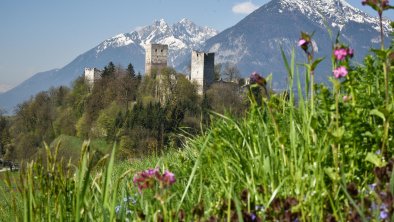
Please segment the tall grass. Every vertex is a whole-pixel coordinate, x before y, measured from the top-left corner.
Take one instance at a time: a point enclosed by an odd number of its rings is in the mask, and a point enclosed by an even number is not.
[[[115,159],[116,145],[111,153],[99,159],[89,148],[89,143],[84,143],[77,167],[58,159],[57,150],[53,153],[47,148],[46,165],[35,162],[28,163],[21,173],[17,183],[19,192],[12,196],[14,205],[6,204],[1,210],[13,208],[16,213],[7,215],[15,220],[26,221],[123,221],[127,220],[146,221],[266,221],[389,221],[394,219],[393,212],[394,175],[393,164],[394,130],[384,126],[394,124],[394,109],[388,110],[382,108],[394,106],[383,99],[386,92],[378,86],[386,81],[381,74],[383,65],[381,58],[366,58],[364,67],[353,67],[344,81],[335,81],[333,90],[321,85],[313,85],[313,99],[304,94],[301,87],[304,78],[297,68],[294,50],[289,60],[283,56],[289,77],[289,96],[278,94],[256,102],[257,98],[251,98],[251,107],[246,117],[239,120],[226,115],[213,113],[214,122],[201,136],[187,138],[181,150],[169,149],[165,154],[118,163]],[[157,174],[146,178],[149,183],[144,189],[138,189],[132,177],[149,168],[158,170]],[[160,174],[168,171],[176,175],[176,183],[164,187]],[[343,94],[351,96],[351,100],[342,99]],[[389,91],[389,96],[393,98],[393,90]]]

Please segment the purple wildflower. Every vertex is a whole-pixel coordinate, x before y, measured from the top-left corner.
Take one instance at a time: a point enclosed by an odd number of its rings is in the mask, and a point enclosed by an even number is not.
[[[115,207],[115,213],[118,214],[121,208],[121,206],[119,205]]]
[[[123,200],[125,203],[131,202],[134,206],[136,204],[137,200],[131,196],[127,197],[124,197]]]
[[[154,177],[159,175],[159,169],[157,168],[153,169],[149,169],[142,172],[137,173],[134,177],[133,180],[134,184],[137,185],[138,189],[141,191],[145,189],[150,188],[153,186],[154,182]]]
[[[333,71],[333,75],[335,76],[335,78],[339,79],[337,78],[345,77],[348,73],[348,72],[345,66],[341,66],[337,68]]]
[[[383,220],[387,219],[389,216],[388,212],[385,210],[381,210],[380,213],[380,219]]]
[[[381,3],[382,7],[384,8],[388,7],[389,3],[389,0],[382,0]]]
[[[378,184],[374,183],[367,186],[371,189],[369,190],[375,191],[377,186],[377,185]]]
[[[255,221],[257,217],[256,216],[253,212],[250,216],[250,219],[253,221]]]
[[[253,72],[250,77],[250,83],[252,84],[256,84],[256,83],[262,86],[266,85],[266,81],[265,78],[264,78],[259,74],[257,72]]]
[[[172,172],[166,171],[165,171],[161,178],[161,180],[166,186],[171,185],[176,182],[175,176]]]
[[[146,177],[150,177],[157,176],[159,173],[159,168],[155,168],[153,169],[149,169],[143,172],[142,174]]]

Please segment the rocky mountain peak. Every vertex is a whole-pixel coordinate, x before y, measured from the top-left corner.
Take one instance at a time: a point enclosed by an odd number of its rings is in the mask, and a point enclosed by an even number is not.
[[[281,48],[288,56],[294,47],[296,51],[296,58],[305,58],[304,53],[297,46],[297,42],[300,37],[300,31],[314,33],[314,42],[319,49],[315,56],[329,58],[336,33],[340,33],[340,41],[350,45],[357,52],[353,61],[360,61],[368,53],[371,47],[376,47],[380,41],[379,36],[379,20],[353,7],[345,0],[272,0],[246,17],[234,26],[224,31],[207,41],[204,47],[206,51],[215,52],[215,62],[223,63],[230,62],[236,64],[242,75],[246,76],[255,71],[262,73],[273,73],[273,89],[280,89],[286,88],[286,72],[281,54]],[[329,59],[325,59],[318,67],[316,79],[322,82],[326,81],[331,69]],[[388,34],[389,29],[389,21],[384,21],[385,33]],[[391,42],[386,39],[386,43]]]
[[[327,24],[332,27],[341,29],[347,22],[353,21],[359,23],[367,23],[373,25],[374,29],[379,30],[378,22],[378,18],[369,15],[356,8],[351,5],[345,0],[312,0],[314,1],[306,0],[273,0],[270,2],[272,6],[276,7],[280,13],[298,11],[305,15],[316,22],[322,25],[326,25]],[[384,26],[385,32],[388,33],[391,29],[390,25],[388,20],[384,20]]]

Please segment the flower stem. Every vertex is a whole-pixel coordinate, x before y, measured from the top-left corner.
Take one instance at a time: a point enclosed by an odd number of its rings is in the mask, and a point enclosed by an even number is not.
[[[383,63],[383,69],[385,85],[385,101],[386,109],[390,108],[389,107],[390,102],[389,91],[389,85],[388,66],[388,60],[386,57]],[[389,127],[389,122],[387,118],[386,118],[384,122],[384,134],[382,140],[382,144],[381,151],[382,149],[382,154],[385,155],[385,148],[387,144],[388,135]],[[383,52],[385,48],[384,45],[384,35],[383,24],[382,11],[378,12],[379,18],[380,31],[381,45],[381,49]]]
[[[310,80],[311,84],[310,87],[311,89],[310,88],[311,92],[311,115],[315,114],[314,113],[314,71],[311,71],[311,82]]]
[[[389,104],[389,78],[388,73],[389,73],[387,69],[387,58],[385,62],[384,60],[383,67],[384,76],[385,84],[385,100],[387,108],[388,108]]]
[[[382,12],[377,13],[379,14],[379,19],[380,31],[381,47],[382,51],[384,48],[384,36],[383,23]]]

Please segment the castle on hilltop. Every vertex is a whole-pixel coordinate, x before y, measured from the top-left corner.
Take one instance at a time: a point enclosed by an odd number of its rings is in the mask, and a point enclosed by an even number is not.
[[[214,81],[214,53],[207,53],[195,51],[192,51],[191,60],[191,73],[188,79],[191,81],[196,83],[198,87],[198,94],[202,95],[206,90]],[[160,76],[160,69],[167,67],[168,53],[168,45],[156,44],[150,44],[146,47],[145,66],[145,71],[146,75],[151,76],[154,74]]]
[[[193,50],[191,54],[191,72],[188,78],[191,82],[197,83],[197,91],[199,95],[203,95],[206,90],[213,84],[215,80],[214,75],[214,60],[215,54],[213,53],[198,52]],[[150,44],[146,46],[145,65],[145,74],[148,76],[160,76],[161,70],[167,67],[168,55],[168,45],[160,44]],[[94,83],[101,78],[103,71],[96,68],[85,68],[84,74],[85,80],[90,87],[93,87]]]

